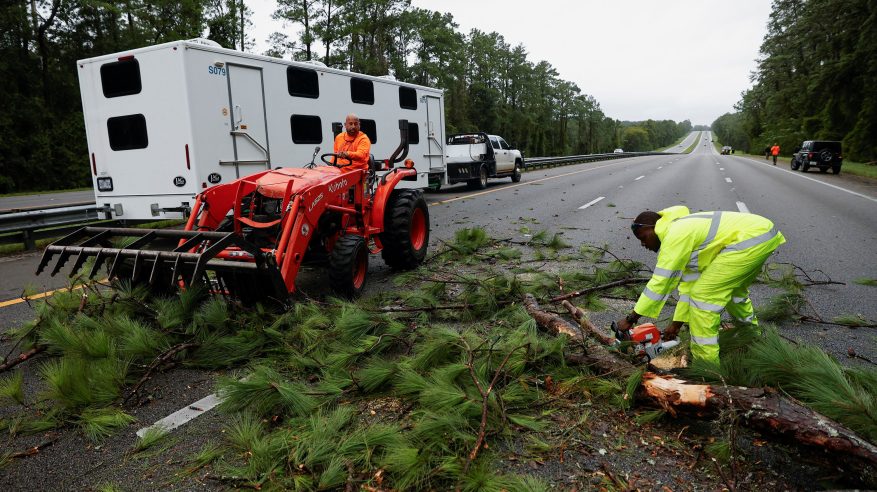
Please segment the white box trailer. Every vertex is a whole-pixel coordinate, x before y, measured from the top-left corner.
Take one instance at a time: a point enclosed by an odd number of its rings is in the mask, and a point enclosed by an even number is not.
[[[409,121],[409,155],[418,171],[417,179],[399,185],[417,189],[446,182],[443,91],[437,89],[325,67],[321,64],[289,61],[224,49],[212,41],[198,39],[169,43],[77,61],[90,162],[97,205],[108,205],[115,218],[134,220],[183,217],[203,189],[263,170],[280,167],[301,167],[310,163],[316,146],[324,153],[332,152],[334,136],[341,132],[346,114],[356,113],[361,120],[361,128],[372,141],[371,153],[379,160],[388,158],[400,142],[399,120]]]

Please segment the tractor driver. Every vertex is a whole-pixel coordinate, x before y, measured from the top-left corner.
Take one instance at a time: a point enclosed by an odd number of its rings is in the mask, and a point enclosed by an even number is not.
[[[359,169],[368,170],[371,143],[368,137],[364,132],[360,131],[360,121],[357,115],[351,113],[347,115],[345,122],[345,132],[340,133],[335,139],[333,152],[340,157],[335,159],[336,164],[340,165],[343,172],[347,172]]]

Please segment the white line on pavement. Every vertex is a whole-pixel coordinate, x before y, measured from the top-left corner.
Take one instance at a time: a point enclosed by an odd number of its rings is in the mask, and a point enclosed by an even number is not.
[[[642,175],[636,178],[635,177],[635,181],[642,179],[646,176]]]
[[[750,213],[748,208],[745,203],[741,201],[737,201],[736,203],[739,211],[743,213]]]
[[[869,200],[873,202],[877,202],[877,198],[871,197],[845,188],[822,181],[802,175],[800,173],[785,169],[772,166],[765,166],[769,169],[773,169],[777,171],[784,172],[803,179],[809,180],[816,183],[831,187],[838,190]],[[741,158],[753,164],[760,164],[760,162],[756,160],[748,158]]]
[[[719,170],[721,171],[725,171],[723,170],[725,169],[720,167]]]
[[[587,203],[580,207],[579,206],[579,210],[582,210],[587,208],[591,206],[604,199],[606,197],[601,196]]]
[[[660,169],[658,170],[662,169],[663,166],[660,166],[656,169]]]
[[[221,401],[216,394],[211,394],[206,397],[191,404],[156,422],[151,426],[140,429],[135,433],[139,437],[143,437],[148,430],[152,429],[161,429],[167,432],[183,425],[189,421],[203,414],[218,405]]]
[[[731,178],[727,177],[725,179],[726,182],[731,183],[732,183],[732,182]]]

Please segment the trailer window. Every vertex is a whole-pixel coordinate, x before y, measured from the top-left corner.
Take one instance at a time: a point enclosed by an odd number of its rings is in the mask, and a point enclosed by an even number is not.
[[[419,143],[419,125],[416,123],[410,123],[409,121],[408,128],[409,140],[409,144],[413,145]]]
[[[365,119],[360,119],[360,127],[361,131],[367,135],[372,144],[378,143],[377,142],[376,124],[375,120]]]
[[[403,87],[399,87],[399,104],[402,109],[406,109],[417,110],[417,99],[416,90],[412,88]]]
[[[110,98],[136,94],[141,93],[142,87],[139,66],[139,62],[132,58],[102,65],[100,69],[103,93],[105,97]]]
[[[110,146],[113,151],[119,151],[146,148],[148,145],[148,138],[145,118],[143,114],[128,115],[116,117],[112,117],[107,120],[107,128]]]
[[[297,115],[295,114],[291,116],[291,133],[293,142],[297,144],[320,144],[323,140],[321,125],[321,120],[319,116],[309,115]]]
[[[287,77],[288,91],[290,96],[310,98],[319,98],[319,89],[318,74],[316,70],[296,67],[287,67]]]
[[[351,94],[352,102],[356,103],[374,105],[374,86],[372,81],[358,78],[351,78],[350,81]]]

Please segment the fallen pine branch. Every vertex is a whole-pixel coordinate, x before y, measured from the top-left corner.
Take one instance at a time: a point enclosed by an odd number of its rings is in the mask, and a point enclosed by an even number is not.
[[[769,388],[721,387],[704,384],[695,384],[669,376],[663,376],[650,372],[645,372],[637,396],[659,406],[672,414],[682,413],[693,416],[716,415],[725,410],[735,410],[743,423],[758,430],[780,436],[790,438],[799,443],[856,458],[869,469],[877,468],[877,446],[866,441],[842,425]],[[579,363],[595,369],[602,373],[613,373],[626,378],[638,370],[634,365],[617,357],[601,345],[589,345],[585,354],[570,354],[566,358],[569,363]],[[555,334],[563,334],[578,339],[579,330],[564,319],[542,311],[534,297],[526,295],[523,301],[524,306],[540,327]]]
[[[151,378],[153,374],[159,367],[168,362],[177,354],[182,351],[200,346],[199,343],[192,342],[188,343],[182,343],[174,346],[164,352],[155,358],[139,381],[134,385],[128,394],[123,400],[123,403],[126,403],[139,392],[141,386],[147,382]]]
[[[46,448],[54,444],[60,437],[60,435],[55,435],[47,440],[35,446],[33,446],[23,451],[13,453],[7,456],[12,459],[22,458],[32,456],[37,454]]]
[[[4,372],[28,360],[47,349],[47,345],[36,345],[31,349],[26,352],[23,352],[13,359],[7,361],[0,365],[0,372]]]
[[[615,281],[563,295],[555,297],[549,300],[550,303],[555,303],[574,298],[586,295],[603,290],[614,288],[620,286],[644,283],[648,282],[649,278],[636,277],[632,278],[628,278]]]

